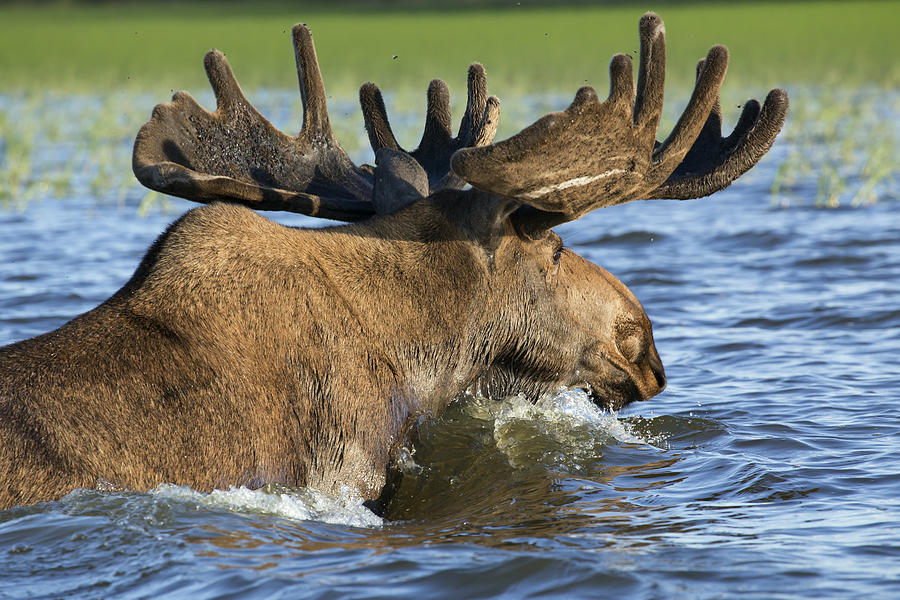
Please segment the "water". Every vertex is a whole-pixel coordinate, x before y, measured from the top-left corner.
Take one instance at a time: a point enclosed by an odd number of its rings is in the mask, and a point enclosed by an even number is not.
[[[821,186],[816,176],[789,180],[790,202],[771,195],[772,184],[789,156],[802,155],[801,135],[789,132],[765,162],[732,187],[712,198],[683,202],[640,202],[599,211],[559,229],[567,245],[618,275],[640,297],[651,319],[670,383],[666,393],[614,415],[597,410],[578,391],[563,391],[532,406],[518,399],[461,398],[439,419],[423,421],[405,456],[405,475],[386,521],[368,512],[350,491],[335,499],[307,489],[226,490],[207,495],[170,485],[145,493],[75,491],[59,501],[0,512],[0,598],[289,598],[386,597],[900,598],[900,368],[900,222],[895,187],[874,188],[878,202],[857,205],[843,197],[838,208],[816,207]],[[154,236],[190,204],[175,199],[170,211],[135,215],[140,193],[97,199],[75,184],[62,199],[36,198],[20,210],[0,211],[0,344],[48,331],[105,299],[128,278]],[[275,215],[283,223],[312,224],[305,217]]]

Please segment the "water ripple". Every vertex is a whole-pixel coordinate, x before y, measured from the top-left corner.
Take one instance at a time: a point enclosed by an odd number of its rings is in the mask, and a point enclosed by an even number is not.
[[[804,149],[790,129],[758,168],[713,199],[688,202],[639,202],[603,209],[557,229],[568,245],[628,283],[649,313],[669,381],[666,393],[615,414],[603,413],[576,392],[562,393],[533,406],[518,399],[461,399],[439,418],[424,421],[406,451],[416,468],[404,474],[384,522],[346,498],[312,500],[305,490],[237,490],[204,495],[179,487],[144,494],[79,491],[62,500],[0,513],[1,597],[378,597],[472,596],[642,597],[887,598],[897,595],[900,507],[900,406],[896,392],[900,321],[900,233],[895,190],[878,187],[876,204],[856,204],[841,196],[838,210],[816,205],[817,183],[800,173],[790,182],[781,164]],[[65,199],[31,199],[23,211],[0,210],[0,344],[42,333],[104,300],[128,279],[147,246],[189,203],[171,199],[172,212],[134,216],[143,194],[104,189],[98,198],[88,191],[95,165],[75,172]],[[32,158],[48,157],[39,172],[50,174],[71,148],[43,144]],[[289,123],[297,120],[278,92],[265,97],[266,111]],[[305,216],[274,215],[282,223],[305,226],[318,224]],[[98,104],[76,99],[66,110],[96,110]],[[131,184],[126,135],[121,172]],[[896,94],[878,91],[879,102],[896,102]],[[63,119],[65,132],[80,125],[71,116]],[[847,190],[867,185],[857,177],[848,179]],[[792,164],[820,166],[815,156]]]

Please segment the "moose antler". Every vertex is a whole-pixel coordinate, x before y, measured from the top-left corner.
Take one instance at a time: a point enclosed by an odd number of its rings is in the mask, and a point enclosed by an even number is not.
[[[224,56],[214,49],[205,55],[204,64],[217,101],[217,110],[212,113],[207,112],[186,92],[175,93],[172,103],[157,105],[150,121],[140,129],[134,146],[133,169],[138,179],[146,186],[159,191],[197,201],[230,200],[264,210],[284,210],[328,218],[351,221],[371,216],[375,212],[371,202],[373,178],[369,170],[356,167],[335,140],[328,118],[324,88],[310,32],[306,25],[297,25],[292,30],[303,108],[303,128],[296,137],[289,137],[277,130],[245,98]]]
[[[425,172],[431,193],[440,189],[461,189],[467,184],[450,170],[450,157],[461,148],[483,146],[492,143],[499,123],[499,99],[495,96],[487,97],[487,88],[484,67],[478,63],[472,63],[468,73],[468,101],[456,138],[452,138],[451,127],[450,96],[446,83],[439,79],[432,80],[428,88],[425,126],[418,148],[410,152],[404,151],[399,145],[391,129],[380,90],[372,83],[364,84],[360,90],[360,101],[371,146],[377,152],[383,148],[407,153],[415,159]]]
[[[491,143],[497,127],[499,100],[487,97],[483,67],[476,64],[470,69],[468,104],[457,139],[449,138],[449,93],[443,80],[432,80],[428,95],[428,113],[421,145],[410,156],[401,150],[390,129],[379,89],[369,82],[359,91],[362,107],[379,168],[355,166],[336,140],[329,122],[324,89],[310,30],[300,23],[292,30],[301,96],[304,110],[302,131],[294,138],[279,131],[246,100],[223,54],[214,50],[205,55],[204,65],[218,103],[214,113],[205,110],[186,92],[176,93],[170,103],[156,106],[151,119],[138,133],[133,152],[133,169],[140,182],[151,189],[201,202],[224,200],[245,204],[260,210],[281,210],[346,221],[355,221],[380,213],[390,212],[439,188],[465,186],[448,168],[451,154],[466,145]]]
[[[640,61],[636,89],[629,56],[620,54],[610,61],[610,96],[602,103],[592,87],[582,87],[567,110],[547,115],[511,138],[491,145],[498,126],[499,100],[487,96],[484,69],[476,62],[469,69],[467,106],[456,138],[451,137],[449,94],[445,82],[436,79],[429,85],[425,129],[418,148],[408,153],[399,146],[390,126],[381,92],[370,82],[360,88],[360,102],[378,168],[355,166],[336,141],[328,119],[324,88],[309,28],[300,24],[292,29],[304,114],[302,131],[292,138],[273,127],[245,98],[223,54],[213,50],[205,56],[205,67],[217,99],[217,110],[209,114],[186,92],[176,93],[171,103],[157,106],[150,121],[139,132],[134,146],[133,168],[139,180],[152,189],[202,202],[228,200],[265,210],[283,210],[348,221],[391,212],[442,188],[460,189],[466,184],[533,208],[519,213],[533,227],[544,228],[576,218],[596,208],[643,198],[696,198],[722,189],[755,164],[771,146],[784,121],[788,103],[784,90],[772,90],[762,107],[754,100],[748,101],[733,134],[722,138],[718,92],[727,66],[727,49],[716,45],[698,66],[697,81],[688,105],[669,137],[660,144],[655,138],[662,108],[665,67],[664,24],[656,14],[646,13],[640,21]]]
[[[733,135],[721,139],[718,93],[727,66],[727,49],[715,45],[699,66],[696,85],[688,105],[669,137],[660,144],[655,138],[662,107],[665,61],[664,25],[657,15],[647,12],[640,21],[640,63],[636,91],[633,83],[631,59],[626,55],[615,55],[610,64],[610,95],[601,103],[593,87],[582,87],[567,110],[545,116],[515,136],[486,147],[461,149],[452,158],[452,170],[478,189],[495,193],[549,213],[542,217],[551,224],[574,220],[593,209],[643,198],[695,198],[722,189],[757,162],[771,145],[782,124],[787,110],[787,95],[781,90],[772,90],[761,112],[754,100],[748,103]]]

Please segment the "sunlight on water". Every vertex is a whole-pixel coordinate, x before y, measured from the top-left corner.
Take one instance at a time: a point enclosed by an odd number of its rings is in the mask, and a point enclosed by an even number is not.
[[[345,490],[339,499],[310,488],[292,489],[279,486],[268,486],[254,491],[245,487],[233,487],[228,490],[217,490],[207,493],[198,492],[186,486],[163,484],[154,489],[151,493],[160,497],[185,502],[190,502],[208,507],[243,513],[266,514],[301,521],[314,520],[326,523],[359,527],[379,527],[384,521],[363,506],[362,499]]]

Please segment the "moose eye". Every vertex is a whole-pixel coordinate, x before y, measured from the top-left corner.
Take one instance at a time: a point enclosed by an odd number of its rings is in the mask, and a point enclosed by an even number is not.
[[[554,264],[559,264],[561,257],[563,248],[561,244],[553,255],[552,259]]]

